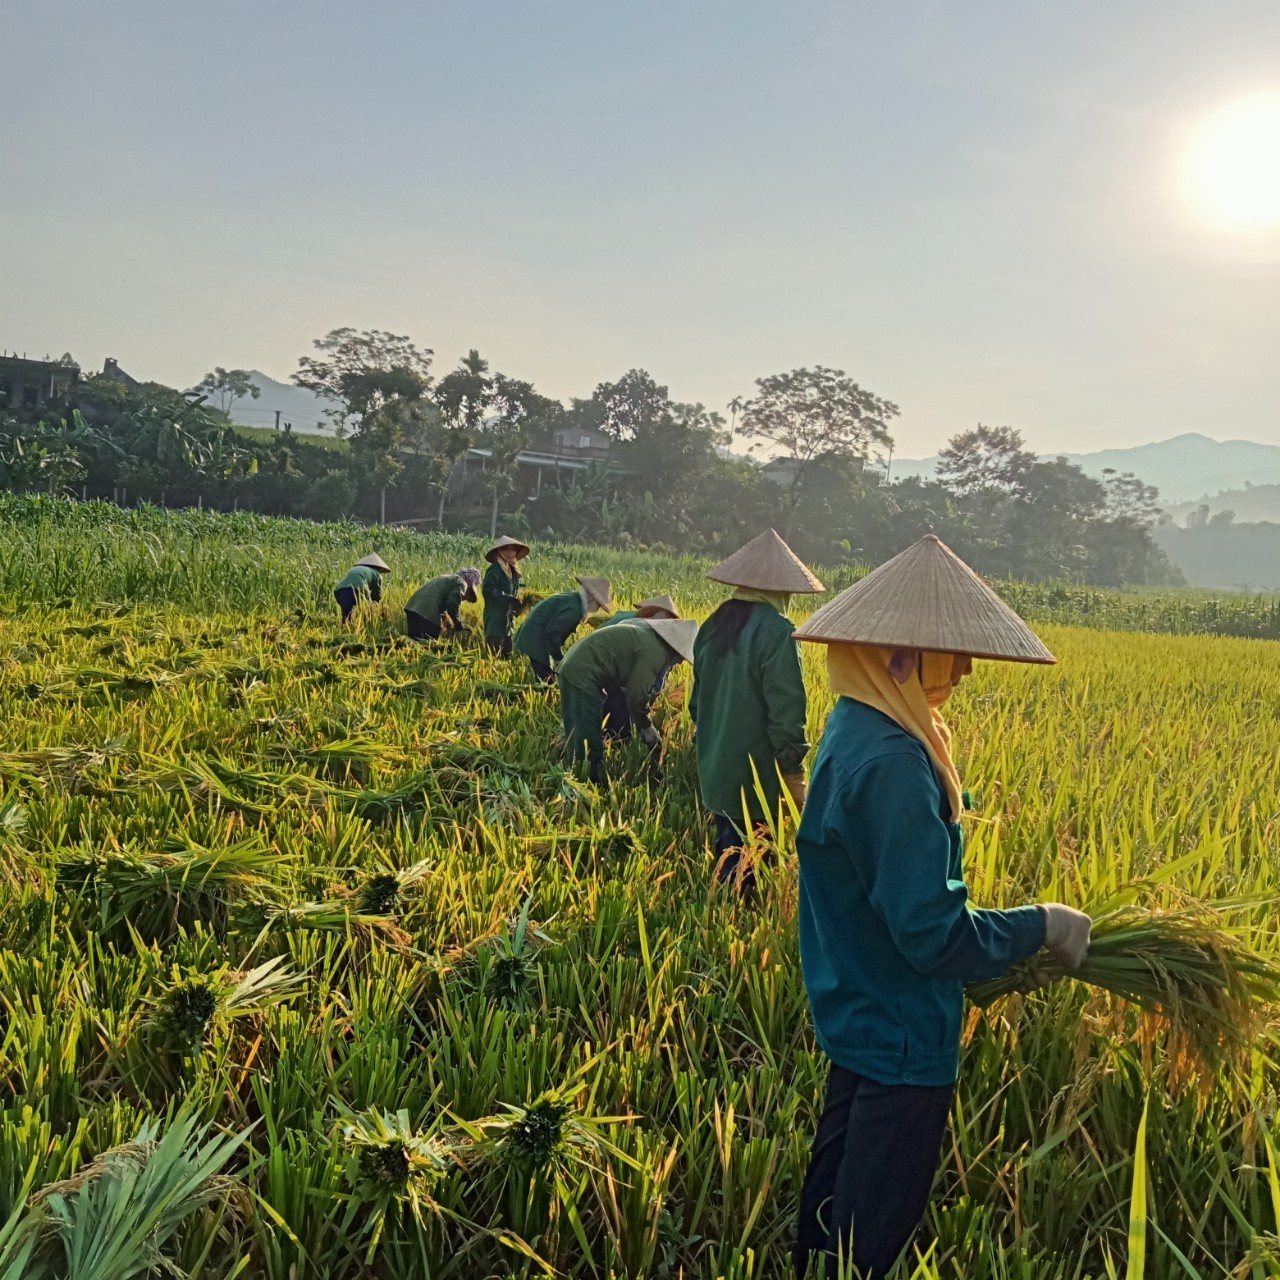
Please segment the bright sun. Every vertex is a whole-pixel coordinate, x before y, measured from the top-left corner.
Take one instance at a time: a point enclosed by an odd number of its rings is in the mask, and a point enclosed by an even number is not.
[[[1212,222],[1224,229],[1259,230],[1280,225],[1280,92],[1244,99],[1211,115],[1195,132],[1187,152],[1185,174],[1190,198]]]

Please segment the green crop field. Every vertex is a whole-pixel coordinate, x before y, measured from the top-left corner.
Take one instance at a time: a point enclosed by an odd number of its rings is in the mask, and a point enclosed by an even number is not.
[[[402,601],[427,575],[477,561],[477,539],[0,497],[0,1277],[369,1277],[782,1277],[823,1081],[798,966],[793,836],[784,828],[755,909],[714,888],[685,703],[689,669],[676,669],[655,715],[667,744],[661,786],[650,786],[641,748],[624,757],[608,790],[575,781],[557,761],[558,707],[520,668],[464,646],[423,650],[403,637]],[[967,828],[970,887],[982,905],[1054,899],[1090,907],[1142,878],[1157,902],[1216,901],[1255,951],[1280,961],[1280,608],[1275,601],[1010,586],[1000,589],[1041,626],[1061,665],[1046,669],[981,664],[948,707],[974,809]],[[972,1014],[935,1202],[902,1277],[997,1280],[1280,1278],[1280,1085],[1263,1041],[1237,1077],[1198,1078],[1134,1012],[1070,982]],[[698,561],[605,550],[537,547],[527,564],[533,590],[557,590],[574,570],[609,575],[621,602],[666,589],[695,617],[722,596]],[[351,560],[375,547],[393,566],[387,610],[343,632],[329,592]],[[804,647],[814,744],[830,705],[818,650]]]

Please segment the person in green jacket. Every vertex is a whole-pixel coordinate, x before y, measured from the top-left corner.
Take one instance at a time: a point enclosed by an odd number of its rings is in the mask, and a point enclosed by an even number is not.
[[[732,595],[701,625],[695,645],[694,683],[689,705],[696,732],[698,774],[702,800],[715,822],[714,848],[719,879],[735,883],[744,897],[751,898],[755,890],[755,871],[742,852],[747,835],[778,814],[783,786],[799,810],[804,802],[804,763],[809,747],[806,736],[807,700],[791,623],[784,614],[792,594],[821,592],[824,587],[771,528],[710,571],[707,577],[736,587]]]
[[[617,611],[608,618],[600,622],[598,628],[607,627],[636,618],[656,618],[679,619],[679,613],[670,595],[659,595],[642,600],[634,609]]]
[[[572,766],[585,758],[589,777],[596,782],[604,781],[605,742],[604,735],[604,690],[615,685],[625,691],[631,720],[638,726],[640,739],[652,750],[660,746],[660,738],[647,713],[654,694],[670,667],[680,661],[691,661],[696,622],[660,619],[635,619],[585,635],[566,655],[556,671],[568,759]]]
[[[465,568],[454,573],[437,576],[420,587],[410,598],[405,607],[407,632],[410,638],[433,640],[440,638],[443,624],[447,622],[454,633],[461,632],[460,609],[463,601],[474,603],[478,597],[480,574],[477,568]]]
[[[356,562],[335,588],[334,595],[341,611],[341,618],[344,625],[350,621],[359,602],[365,600],[375,603],[381,602],[382,576],[390,573],[390,567],[374,552]]]
[[[490,651],[509,657],[512,651],[514,619],[524,607],[519,594],[523,580],[517,563],[529,554],[530,548],[519,540],[503,535],[484,554],[491,567],[486,571],[481,588],[484,599],[484,631],[486,643]]]
[[[800,1278],[852,1265],[864,1280],[883,1280],[908,1244],[927,1208],[957,1079],[964,983],[996,978],[1045,947],[1073,969],[1088,952],[1090,917],[1059,903],[994,910],[971,907],[964,879],[961,816],[966,804],[941,709],[977,657],[1052,664],[1053,656],[1018,617],[937,539],[929,535],[814,613],[796,633],[796,639],[826,644],[829,681],[836,696],[813,767],[811,787],[798,832],[800,955],[817,1041],[830,1063],[828,1087],[801,1196],[794,1264]]]
[[[579,590],[559,593],[546,598],[533,607],[515,638],[514,649],[528,657],[534,676],[547,685],[554,681],[554,668],[562,658],[564,644],[581,623],[595,610],[608,610],[611,606],[611,588],[608,578],[578,577]]]
[[[629,741],[633,731],[628,702],[624,690],[618,685],[605,688],[605,735],[611,741]],[[669,595],[662,594],[642,600],[633,610],[620,610],[601,622],[597,629],[611,626],[634,618],[679,619],[677,606]],[[654,694],[661,691],[662,680]]]

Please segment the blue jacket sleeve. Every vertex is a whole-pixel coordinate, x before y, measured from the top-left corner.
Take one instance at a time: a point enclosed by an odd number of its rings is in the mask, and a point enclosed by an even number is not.
[[[1044,943],[1044,916],[1035,905],[1007,910],[970,909],[965,883],[951,877],[951,834],[940,813],[941,789],[931,762],[920,752],[903,753],[868,760],[852,777],[837,801],[842,840],[874,911],[882,919],[896,947],[914,970],[927,977],[975,982],[998,978],[1017,962],[1037,952]]]

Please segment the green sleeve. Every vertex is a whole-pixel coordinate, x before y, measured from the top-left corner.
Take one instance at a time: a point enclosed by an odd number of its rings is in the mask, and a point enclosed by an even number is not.
[[[563,647],[565,642],[574,631],[582,620],[583,615],[580,597],[575,592],[564,600],[554,616],[547,624],[546,637],[547,646],[552,664],[558,664],[563,656]]]
[[[667,663],[668,656],[665,644],[655,636],[657,647],[647,643],[641,644],[628,676],[626,684],[626,694],[632,721],[641,732],[650,726],[649,709],[651,692]]]
[[[459,612],[464,590],[464,585],[460,580],[456,580],[450,586],[445,596],[442,608],[442,614],[448,616],[454,628],[459,625]]]
[[[858,879],[900,954],[920,975],[939,980],[986,981],[1002,976],[1013,964],[1034,954],[1044,944],[1044,915],[1034,906],[1002,910],[970,909],[964,880],[953,877],[951,835],[939,811],[941,793],[933,767],[921,751],[878,757],[855,771],[830,807],[827,818],[842,847],[857,850],[848,872]]]
[[[761,687],[767,715],[767,732],[777,764],[783,775],[795,774],[801,770],[808,751],[806,736],[807,702],[797,645],[788,633],[781,636],[764,658]]]
[[[509,579],[505,573],[495,564],[486,572],[482,590],[487,603],[500,608],[505,605],[509,609],[515,600],[517,583],[514,577]]]

